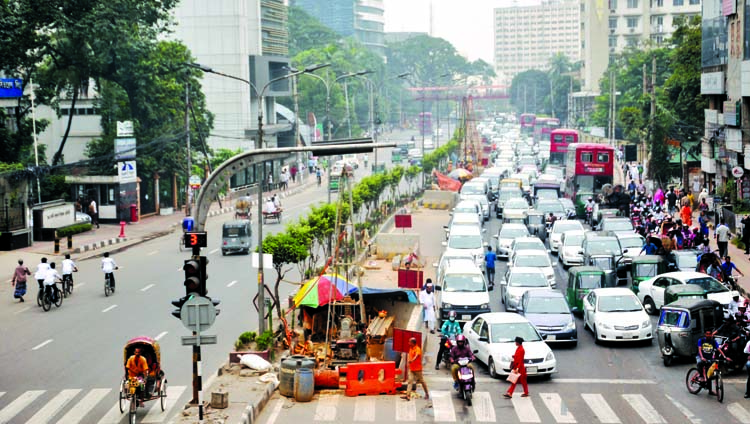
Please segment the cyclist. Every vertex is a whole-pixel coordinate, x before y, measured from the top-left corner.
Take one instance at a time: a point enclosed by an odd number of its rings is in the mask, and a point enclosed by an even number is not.
[[[73,284],[73,280],[72,273],[78,271],[77,267],[73,260],[72,261],[69,254],[65,254],[65,258],[62,262],[62,272],[63,282],[67,277],[71,286],[71,288]]]
[[[47,271],[51,268],[47,261],[47,257],[43,257],[40,262],[37,266],[34,276],[38,283],[39,292],[42,293],[44,286],[43,284],[47,274]]]
[[[706,371],[710,366],[716,352],[721,350],[718,342],[714,337],[714,333],[709,328],[704,332],[704,336],[698,340],[698,355],[696,356],[697,366],[701,376],[702,381],[706,382],[707,378]],[[714,393],[712,387],[709,385],[709,393],[713,395]]]
[[[55,268],[56,266],[54,262],[49,264],[49,268],[46,272],[43,282],[45,290],[52,300],[52,302],[57,302],[57,291],[54,290],[54,287],[57,281],[61,280],[61,276]]]
[[[114,270],[119,269],[117,265],[113,259],[109,257],[109,252],[105,252],[102,261],[102,269],[105,275],[105,281],[107,276],[109,277],[110,281],[110,285],[113,293],[115,289],[115,283]]]
[[[436,362],[435,369],[439,369],[440,362],[443,358],[445,353],[449,351],[449,348],[445,345],[450,339],[458,335],[462,332],[459,322],[456,321],[457,313],[454,311],[449,311],[449,319],[443,322],[440,331],[442,334],[441,341],[439,345],[439,349]]]
[[[740,275],[744,277],[744,273],[741,272],[731,260],[730,256],[725,256],[725,260],[721,267],[722,272],[724,276],[723,281],[729,282],[732,275],[733,270],[736,270]]]

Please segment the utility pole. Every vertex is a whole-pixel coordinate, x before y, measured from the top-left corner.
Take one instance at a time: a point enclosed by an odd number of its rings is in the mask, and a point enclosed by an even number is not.
[[[652,58],[652,71],[651,75],[650,96],[650,132],[649,130],[652,146],[655,141],[654,132],[655,123],[656,107],[655,89],[656,81],[656,59],[655,54]],[[650,164],[650,154],[647,154],[643,164]],[[651,169],[651,167],[647,165],[646,169]]]
[[[527,87],[528,86],[524,85],[524,109],[524,113],[527,113]]]
[[[610,144],[613,148],[615,145],[615,140],[616,118],[616,75],[614,71],[610,71],[610,123],[609,134]]]
[[[189,181],[192,172],[191,151],[189,111],[190,110],[189,93],[189,85],[186,85],[185,90],[185,119],[186,141],[186,146],[187,150],[186,154],[187,158],[186,189],[186,215],[191,217],[191,189]]]
[[[348,91],[348,83],[344,81],[344,90],[346,106],[346,112],[348,128],[348,136],[351,140],[352,135],[351,126],[351,124],[350,109]]]

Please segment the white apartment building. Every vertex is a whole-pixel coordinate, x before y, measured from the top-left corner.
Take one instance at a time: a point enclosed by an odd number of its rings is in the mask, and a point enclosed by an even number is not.
[[[563,53],[573,62],[580,60],[581,53],[580,6],[579,0],[543,0],[540,4],[531,6],[513,6],[494,9],[494,58],[496,72],[503,78],[509,84],[515,74],[531,69],[543,70],[548,68],[550,58],[558,53]]]

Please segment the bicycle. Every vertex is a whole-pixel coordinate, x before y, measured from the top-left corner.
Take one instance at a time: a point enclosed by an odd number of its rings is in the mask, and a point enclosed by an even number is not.
[[[44,293],[42,297],[42,307],[45,312],[49,311],[51,309],[51,305],[54,304],[57,308],[61,307],[63,296],[61,290],[57,287],[57,283],[49,286],[44,286]]]
[[[704,380],[700,371],[697,367],[690,368],[686,375],[686,384],[688,392],[692,394],[697,394],[703,389],[711,390],[711,385],[715,380],[715,394],[719,403],[723,403],[724,393],[722,370],[726,361],[721,355],[719,358],[713,360],[711,365],[706,372],[707,378]]]
[[[115,290],[115,288],[111,280],[113,276],[113,273],[105,273],[105,278],[104,289],[105,297],[107,297],[111,294],[114,294]]]
[[[62,292],[64,297],[67,297],[73,293],[73,281],[72,274],[63,274],[62,277]]]

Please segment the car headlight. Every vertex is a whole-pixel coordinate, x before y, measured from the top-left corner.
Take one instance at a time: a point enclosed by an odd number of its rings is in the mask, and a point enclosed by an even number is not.
[[[564,331],[569,331],[574,330],[576,329],[576,325],[574,320],[573,322],[572,320],[564,327]]]
[[[511,357],[507,355],[504,355],[500,358],[502,362],[512,362],[512,358]]]
[[[485,303],[480,305],[480,309],[489,309],[489,304]]]
[[[448,303],[442,303],[441,307],[444,309],[452,309],[453,307],[453,305]]]
[[[645,328],[643,329],[650,327],[651,323],[650,324],[650,320],[646,320],[642,322],[641,328]]]
[[[554,356],[553,352],[550,351],[545,358],[545,361],[551,361],[555,360],[555,356]]]
[[[611,329],[612,327],[610,325],[603,322],[598,322],[596,325],[599,327],[606,329]]]

